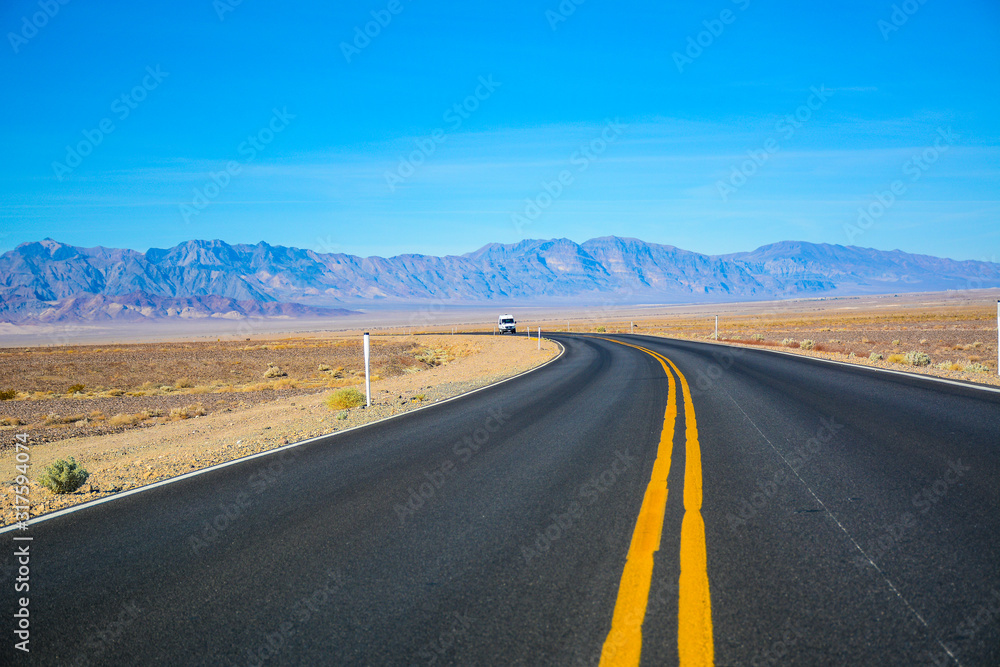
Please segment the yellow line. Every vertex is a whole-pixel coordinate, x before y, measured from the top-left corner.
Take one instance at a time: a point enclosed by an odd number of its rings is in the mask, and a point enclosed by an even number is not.
[[[685,515],[682,522],[681,537],[678,626],[678,649],[681,667],[708,666],[714,665],[714,647],[710,592],[707,568],[707,552],[704,522],[700,512],[702,503],[702,467],[695,412],[687,380],[672,361],[666,359],[679,378],[685,397],[686,444],[684,494]]]
[[[663,428],[651,479],[645,494],[628,554],[615,607],[611,629],[602,649],[601,665],[638,665],[641,657],[642,629],[653,571],[653,555],[659,548],[667,498],[667,484],[679,396],[674,378],[676,372],[684,398],[686,433],[684,496],[685,515],[682,522],[680,564],[678,623],[678,653],[681,667],[714,665],[714,651],[704,523],[700,513],[702,498],[702,471],[695,413],[687,380],[672,361],[649,349],[615,340],[602,338],[646,352],[661,362],[668,379],[668,403],[665,411]]]
[[[653,555],[659,549],[668,492],[667,488],[677,411],[677,403],[674,378],[666,364],[660,360],[669,381],[668,398],[660,440],[650,480],[645,493],[627,556],[612,620],[612,626],[602,650],[600,665],[638,665],[641,653],[642,636],[641,632],[650,590],[653,568]]]

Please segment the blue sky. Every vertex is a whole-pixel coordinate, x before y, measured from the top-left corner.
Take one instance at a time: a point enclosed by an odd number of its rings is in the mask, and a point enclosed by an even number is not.
[[[630,236],[716,255],[789,239],[904,250],[963,259],[1000,259],[1000,5],[991,0],[809,3],[749,0],[690,3],[575,1],[483,3],[406,0],[277,3],[254,0],[128,3],[110,8],[104,3],[11,0],[0,7],[0,140],[0,250],[48,236],[80,246],[167,247],[192,237],[278,244],[363,255],[460,254],[492,242],[512,243],[527,238]]]

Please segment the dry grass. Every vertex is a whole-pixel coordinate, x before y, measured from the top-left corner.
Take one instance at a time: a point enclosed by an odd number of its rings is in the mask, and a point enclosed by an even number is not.
[[[331,394],[326,401],[326,405],[332,410],[342,410],[366,404],[366,396],[356,389],[352,388],[345,388]]]

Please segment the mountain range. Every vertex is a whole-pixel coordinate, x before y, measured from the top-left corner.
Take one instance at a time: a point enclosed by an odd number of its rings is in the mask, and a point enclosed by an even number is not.
[[[348,308],[425,303],[515,305],[519,304],[680,303],[933,291],[1000,286],[1000,263],[958,260],[848,246],[787,241],[728,255],[706,255],[631,238],[601,237],[578,244],[568,239],[526,240],[513,245],[490,244],[465,255],[434,256],[406,254],[389,258],[363,257],[258,243],[231,245],[219,240],[191,240],[168,249],[134,250],[98,247],[80,248],[49,239],[22,244],[0,256],[0,321],[15,323],[175,318],[322,317],[350,314]]]

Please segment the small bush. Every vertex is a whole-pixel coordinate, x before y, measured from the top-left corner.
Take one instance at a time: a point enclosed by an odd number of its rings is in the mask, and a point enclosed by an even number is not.
[[[926,353],[918,351],[909,351],[904,356],[905,362],[910,365],[922,367],[931,364],[931,359]]]
[[[264,374],[264,379],[269,379],[288,376],[286,372],[282,370],[277,366],[270,366]]]
[[[968,372],[972,372],[983,373],[989,372],[989,368],[981,363],[972,363],[964,366],[964,371]]]
[[[606,333],[606,327],[602,326],[600,326],[595,329],[595,332],[600,333]]]
[[[18,426],[24,424],[19,418],[15,417],[8,417],[0,417],[0,426]]]
[[[177,380],[174,384],[174,388],[178,389],[191,388],[194,386],[192,381],[188,378],[184,377]]]
[[[765,336],[762,334],[757,333],[759,334],[753,334],[750,338],[755,341],[761,342],[765,340]]]
[[[954,362],[948,361],[937,363],[935,367],[941,370],[951,370],[952,364]]]
[[[39,484],[58,494],[71,493],[81,486],[89,476],[88,472],[76,463],[73,457],[66,459],[58,459],[48,466],[38,480]]]
[[[87,415],[81,414],[77,414],[66,416],[61,416],[57,414],[51,413],[45,417],[43,424],[47,426],[69,424],[85,419]]]
[[[319,364],[318,367],[318,371],[322,372],[326,372],[331,370],[330,366],[326,364]]]
[[[326,404],[331,410],[341,410],[360,406],[366,404],[366,396],[354,388],[344,388],[335,392],[327,399]]]
[[[813,340],[809,339],[804,339],[806,340],[801,341],[800,345],[801,349],[810,350],[814,348],[816,344]]]
[[[67,394],[71,394],[80,393],[85,390],[85,386],[82,384],[74,384],[67,389]]]
[[[0,390],[0,400],[10,400],[15,398],[17,393],[16,390],[9,389],[7,390]]]
[[[896,339],[891,342],[891,345],[895,347],[901,345],[901,341],[898,339]]]
[[[201,404],[190,405],[171,409],[168,416],[170,420],[176,421],[204,415],[207,413]]]
[[[884,359],[882,358],[884,358],[882,354],[876,352],[872,352],[869,356],[869,360],[872,361],[879,361]]]
[[[107,395],[111,397],[116,397],[124,395],[126,391],[116,388],[107,390]]]
[[[419,394],[414,396],[412,400],[420,402],[422,402],[426,399],[426,395],[424,394]]]

